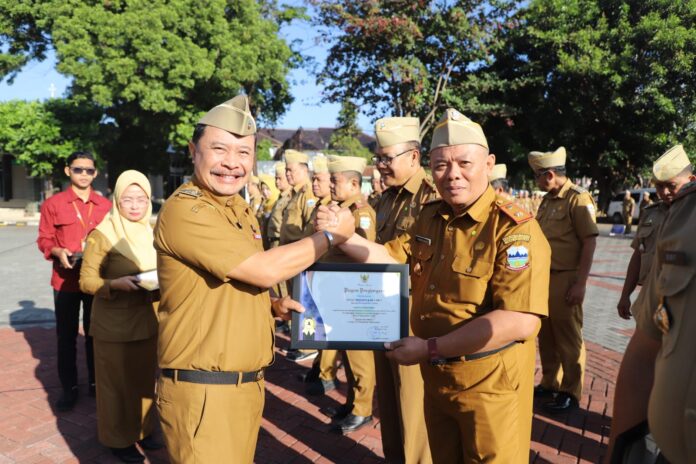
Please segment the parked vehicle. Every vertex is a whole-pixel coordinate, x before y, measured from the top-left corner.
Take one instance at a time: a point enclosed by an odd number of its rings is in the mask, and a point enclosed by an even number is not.
[[[611,219],[612,222],[618,224],[623,223],[623,217],[622,210],[623,200],[625,196],[625,191],[622,191],[612,196],[607,212],[607,217]],[[631,189],[631,195],[636,203],[636,208],[634,209],[633,216],[634,220],[637,220],[639,216],[643,197],[643,192],[648,191],[652,200],[657,201],[656,191],[653,187],[649,188]]]

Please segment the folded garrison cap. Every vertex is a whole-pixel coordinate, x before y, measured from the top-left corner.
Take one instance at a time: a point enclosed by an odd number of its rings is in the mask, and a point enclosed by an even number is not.
[[[431,150],[441,147],[469,144],[476,144],[488,148],[488,144],[483,131],[480,125],[472,121],[467,117],[455,109],[449,107],[439,121],[434,130],[431,145]]]
[[[252,135],[256,133],[256,125],[253,117],[250,111],[248,99],[245,95],[239,95],[213,108],[200,119],[198,123],[215,127],[240,136]]]

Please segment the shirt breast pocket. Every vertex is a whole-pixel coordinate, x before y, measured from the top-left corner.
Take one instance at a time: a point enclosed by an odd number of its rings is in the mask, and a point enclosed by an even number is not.
[[[658,281],[658,293],[664,297],[664,302],[669,313],[670,327],[666,334],[663,334],[662,341],[662,356],[667,357],[673,352],[677,344],[682,328],[685,324],[684,319],[686,316],[686,312],[691,304],[687,301],[688,297],[686,290],[694,275],[694,269],[689,266],[678,266],[665,264],[660,273]]]
[[[651,223],[647,225],[641,225],[638,230],[637,235],[639,242],[644,247],[639,252],[645,252],[646,242],[651,236],[653,234],[654,228]]]
[[[55,226],[65,226],[73,224],[77,221],[77,215],[73,212],[61,212],[56,215]]]
[[[478,259],[474,260],[469,256],[456,255],[452,263],[452,274],[450,279],[445,278],[440,282],[446,288],[442,295],[443,300],[449,302],[458,302],[479,305],[483,303],[486,293],[488,280],[493,267],[492,263]]]

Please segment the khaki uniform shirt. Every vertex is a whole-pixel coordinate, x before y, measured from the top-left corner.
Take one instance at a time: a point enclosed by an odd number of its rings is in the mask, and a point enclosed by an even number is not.
[[[314,222],[316,218],[318,210],[320,206],[328,206],[331,202],[331,197],[332,196],[328,195],[318,200],[311,213],[309,221],[305,227],[304,233],[304,237],[310,236],[315,233]]]
[[[425,206],[409,231],[384,245],[397,262],[410,264],[412,299],[411,324],[414,334],[422,338],[427,338],[445,335],[473,319],[496,309],[535,313],[541,316],[548,315],[548,303],[550,248],[537,222],[513,203],[497,198],[490,185],[482,196],[464,213],[455,215],[449,205],[441,201],[434,201]]]
[[[594,201],[588,192],[567,180],[556,195],[549,193],[544,196],[537,214],[537,219],[552,249],[552,257],[551,270],[558,271],[577,270],[579,265],[583,239],[599,234],[595,219],[596,209]]]
[[[310,222],[311,215],[317,201],[316,197],[313,194],[311,184],[307,184],[295,186],[292,190],[292,195],[287,206],[284,211],[280,235],[280,244],[282,245],[295,242],[305,237],[305,229]]]
[[[624,218],[631,218],[633,214],[635,207],[635,201],[632,197],[628,199],[624,198],[622,203],[623,211]]]
[[[158,274],[161,292],[159,311],[160,324],[158,354],[160,368],[193,369],[208,371],[254,371],[268,366],[273,360],[274,326],[268,291],[227,277],[229,272],[251,256],[263,250],[259,226],[249,206],[240,195],[221,197],[199,187],[194,177],[193,182],[182,185],[166,202],[160,212],[155,230],[155,247],[158,252]]]
[[[427,177],[426,172],[421,167],[402,187],[390,187],[383,192],[375,208],[377,217],[377,243],[383,244],[403,233],[413,224],[424,204],[439,197],[437,192],[431,181]]]
[[[376,237],[376,214],[372,207],[364,201],[361,194],[359,194],[344,201],[338,205],[342,208],[349,208],[353,215],[355,222],[355,233],[370,241],[374,241]],[[340,247],[334,247],[324,254],[320,260],[322,262],[356,262],[341,251]]]
[[[106,237],[97,229],[88,234],[83,260],[80,271],[80,287],[83,292],[94,295],[91,314],[90,335],[99,340],[110,342],[124,342],[144,340],[157,334],[156,302],[153,302],[154,293],[143,290],[128,292],[117,291],[110,288],[110,281],[127,275],[135,275],[141,272],[137,265],[114,249]]]
[[[649,273],[654,255],[658,231],[666,216],[668,211],[668,205],[662,202],[658,202],[644,208],[641,214],[636,234],[630,246],[639,252],[641,257],[641,263],[638,282],[638,285],[643,285]]]
[[[696,463],[696,350],[693,342],[696,337],[696,314],[693,303],[696,299],[696,242],[693,237],[696,226],[696,182],[684,187],[672,204],[660,230],[653,262],[653,270],[635,305],[645,305],[639,312],[652,319],[655,312],[662,315],[662,333],[654,323],[647,334],[662,342],[655,364],[655,376],[649,404],[648,417],[651,431],[658,445],[669,461],[673,463]]]
[[[280,237],[280,233],[282,224],[284,211],[292,195],[291,191],[288,191],[281,193],[275,204],[273,206],[269,219],[266,232],[269,242],[277,241]]]

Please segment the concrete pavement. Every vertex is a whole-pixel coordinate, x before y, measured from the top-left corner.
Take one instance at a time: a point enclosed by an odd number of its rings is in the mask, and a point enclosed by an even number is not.
[[[93,399],[83,394],[76,409],[68,414],[58,414],[50,408],[60,391],[56,370],[52,293],[49,285],[50,267],[35,247],[36,227],[0,228],[0,374],[0,463],[27,462],[71,462],[104,463],[114,462],[106,449],[97,442],[95,406]],[[537,410],[534,420],[530,463],[598,462],[605,449],[611,412],[615,378],[622,355],[633,328],[634,322],[619,320],[615,309],[630,253],[629,240],[604,236],[599,239],[585,304],[585,336],[588,348],[588,369],[581,409],[573,413],[549,417]],[[256,457],[257,463],[372,463],[383,462],[378,418],[372,426],[344,437],[330,431],[329,421],[319,409],[344,401],[345,387],[322,398],[304,397],[302,384],[295,377],[307,367],[285,361],[283,353],[279,350],[276,363],[268,370],[266,404]],[[165,452],[148,453],[149,462],[167,462]],[[276,340],[280,349],[287,345],[287,340],[281,336]],[[82,344],[77,342],[81,357]]]

